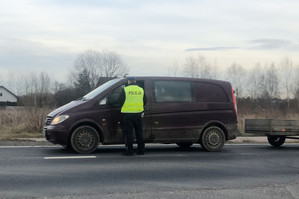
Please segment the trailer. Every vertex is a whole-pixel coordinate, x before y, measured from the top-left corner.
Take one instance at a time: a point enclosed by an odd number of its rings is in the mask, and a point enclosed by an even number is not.
[[[262,136],[267,136],[268,140],[268,141],[271,145],[275,147],[279,147],[283,145],[285,141],[286,138],[291,139],[299,139],[299,137],[295,137],[299,135],[299,120],[290,120],[268,119],[245,119],[245,133],[248,134],[252,134]]]

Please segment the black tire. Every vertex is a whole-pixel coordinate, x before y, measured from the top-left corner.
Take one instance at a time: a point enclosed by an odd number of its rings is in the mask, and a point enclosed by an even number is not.
[[[179,147],[183,149],[187,149],[191,147],[193,144],[192,142],[178,142],[180,143],[176,143]]]
[[[77,128],[76,128],[72,134],[71,137],[70,141],[72,149],[77,153],[84,154],[92,153],[93,152],[97,149],[99,142],[99,135],[97,131],[97,130],[90,126],[81,126]]]
[[[268,138],[268,142],[273,146],[275,147],[279,147],[283,145],[285,141],[286,137],[285,139],[285,136],[278,136],[268,135],[267,138]]]
[[[209,128],[205,129],[201,136],[200,143],[203,149],[210,152],[215,152],[220,151],[223,147],[226,140],[225,137],[223,130],[218,127],[214,126],[210,127],[207,127]]]

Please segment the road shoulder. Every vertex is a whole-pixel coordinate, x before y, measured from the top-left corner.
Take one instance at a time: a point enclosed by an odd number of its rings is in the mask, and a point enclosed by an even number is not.
[[[53,146],[53,144],[45,140],[47,139],[44,138],[14,138],[16,139],[0,140],[0,146]],[[226,143],[231,144],[241,144],[260,143],[268,143],[267,137],[266,136],[260,137],[247,137],[240,136],[233,140],[230,140]],[[299,140],[297,139],[286,139],[285,143],[299,143]]]

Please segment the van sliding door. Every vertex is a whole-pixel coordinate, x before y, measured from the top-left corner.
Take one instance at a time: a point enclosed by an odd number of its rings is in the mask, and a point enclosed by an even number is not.
[[[153,100],[151,109],[152,119],[152,137],[155,138],[155,141],[169,142],[182,141],[190,141],[194,140],[194,126],[188,126],[190,119],[191,121],[193,116],[190,112],[183,110],[186,105],[190,106],[195,100],[194,94],[193,83],[188,81],[158,80],[154,80],[153,83]]]

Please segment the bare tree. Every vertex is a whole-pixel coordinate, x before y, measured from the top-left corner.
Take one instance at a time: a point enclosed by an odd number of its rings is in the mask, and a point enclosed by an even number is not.
[[[298,95],[299,89],[299,65],[298,65],[296,66],[295,67],[294,71],[295,75],[294,79],[295,78],[294,92],[294,96],[299,96]],[[298,101],[299,104],[299,99]],[[298,99],[297,97],[296,98]]]
[[[278,97],[279,91],[279,81],[277,71],[274,63],[272,63],[268,69],[267,68],[265,79],[265,87],[269,97],[272,99]]]
[[[247,75],[247,88],[249,95],[252,99],[256,99],[261,96],[264,89],[264,79],[265,79],[263,70],[260,64],[258,62],[253,69],[251,69]]]
[[[105,50],[101,52],[89,50],[77,56],[76,61],[75,59],[73,70],[71,71],[70,78],[73,85],[78,84],[78,80],[84,76],[88,79],[85,81],[87,81],[91,90],[97,87],[98,82],[101,77],[107,77],[122,76],[128,73],[128,67],[123,61],[118,53],[114,51]]]
[[[169,67],[168,70],[168,75],[170,76],[174,76],[174,77],[178,76],[179,67],[177,62],[176,62],[171,66],[173,67]]]
[[[209,78],[214,79],[219,78],[219,72],[218,74],[219,68],[217,61],[218,60],[214,60],[213,65],[211,65],[211,77]]]
[[[25,79],[26,91],[26,95],[27,95],[25,99],[26,99],[24,105],[28,106],[32,106],[37,107],[37,103],[38,87],[38,80],[36,74],[32,73]]]
[[[77,56],[76,60],[74,62],[74,67],[72,71],[71,70],[71,75],[72,83],[75,84],[78,80],[80,77],[82,73],[87,71],[89,73],[87,81],[88,81],[91,88],[94,89],[96,86],[98,80],[101,75],[102,64],[101,53],[94,51],[89,50]]]
[[[243,84],[245,79],[246,72],[244,68],[241,65],[234,63],[227,69],[227,75],[228,79],[232,84],[234,88],[236,91],[237,97],[239,98],[243,96],[244,86]]]
[[[198,64],[197,59],[192,56],[190,56],[186,58],[186,63],[184,65],[183,74],[188,77],[192,77],[195,78],[200,77],[199,67]]]
[[[20,98],[19,103],[22,105],[26,106],[35,107],[35,108],[40,107],[51,106],[53,102],[53,96],[52,81],[51,77],[46,73],[42,71],[39,75],[32,73],[25,75],[19,76],[18,81],[15,82],[15,86],[17,90],[17,94]]]
[[[200,72],[200,77],[203,78],[210,79],[214,79],[216,75],[215,74],[213,71],[212,66],[210,63],[208,63],[205,57],[201,55],[198,55],[197,61],[198,61],[199,68]]]
[[[102,63],[102,70],[101,76],[104,77],[109,77],[122,76],[128,73],[128,69],[126,64],[125,64],[121,58],[121,57],[116,51],[112,51],[104,50],[101,55]]]
[[[9,89],[13,91],[15,93],[16,93],[15,84],[15,74],[11,72],[8,74],[8,79],[7,84]]]
[[[286,57],[281,61],[280,65],[281,69],[280,71],[282,78],[282,83],[283,95],[284,93],[287,100],[288,106],[288,110],[289,108],[289,103],[290,95],[292,92],[294,80],[293,79],[294,75],[293,66],[292,60],[291,60],[287,57]]]
[[[52,84],[52,79],[50,77],[47,73],[41,72],[39,76],[38,84],[39,88],[38,87],[39,99],[39,106],[43,107],[46,106],[50,106],[48,105],[52,104],[52,99],[51,94],[53,91]]]
[[[205,57],[199,54],[197,58],[193,57],[194,56],[187,57],[185,65],[184,64],[183,74],[188,77],[195,77],[200,78],[213,79],[217,77],[215,68],[216,67],[216,63],[215,61],[214,66],[208,62]]]

